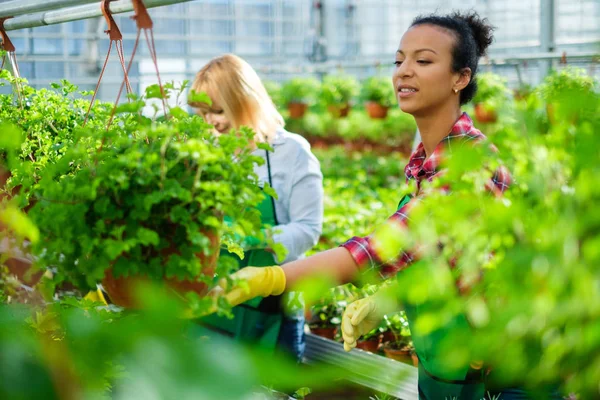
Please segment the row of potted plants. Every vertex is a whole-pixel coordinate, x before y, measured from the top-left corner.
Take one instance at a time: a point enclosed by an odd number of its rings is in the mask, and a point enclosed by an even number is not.
[[[282,110],[290,122],[305,118],[309,110],[316,112],[326,110],[334,118],[344,118],[348,116],[351,109],[358,104],[362,105],[371,119],[386,119],[390,110],[397,104],[391,79],[387,77],[373,76],[359,83],[356,78],[346,75],[326,75],[321,82],[311,77],[294,78],[279,85],[274,82],[267,82],[267,88],[276,105]],[[537,89],[525,84],[511,91],[508,87],[506,78],[490,72],[480,73],[477,77],[478,90],[472,102],[474,119],[483,124],[495,123],[503,109],[509,108],[514,101],[526,100],[531,94],[536,94],[545,99],[552,98],[554,94],[566,88],[583,90],[591,88],[594,79],[582,71],[574,68],[567,68],[563,70],[551,73]],[[548,111],[549,115],[553,115],[553,110],[551,105]]]
[[[343,118],[348,116],[352,107],[358,102],[364,105],[370,117],[374,119],[385,119],[389,108],[395,104],[395,96],[390,78],[377,76],[370,77],[360,84],[355,77],[347,75],[326,75],[321,82],[311,77],[302,77],[294,78],[279,85],[274,82],[267,82],[267,88],[273,100],[282,110],[286,110],[290,119],[300,119],[305,115],[309,108],[319,107],[327,111],[336,118]]]
[[[357,348],[376,354],[384,355],[389,358],[416,366],[418,362],[412,343],[408,322],[405,313],[401,311],[390,315],[386,315],[380,325],[361,337],[357,342]],[[340,326],[343,313],[348,303],[373,293],[377,290],[377,286],[371,284],[359,290],[351,285],[345,285],[330,290],[316,302],[311,305],[307,313],[307,323],[312,333],[330,340],[342,341],[341,336]]]

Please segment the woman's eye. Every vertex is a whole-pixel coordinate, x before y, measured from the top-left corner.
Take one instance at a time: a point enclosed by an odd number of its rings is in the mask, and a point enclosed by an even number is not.
[[[223,114],[223,110],[222,109],[220,110],[212,110],[213,115],[214,114],[218,114],[217,115]]]
[[[431,64],[431,61],[427,60],[418,60],[417,62],[420,64]]]
[[[396,60],[394,63],[394,65],[399,66],[402,64],[402,61],[400,61]]]

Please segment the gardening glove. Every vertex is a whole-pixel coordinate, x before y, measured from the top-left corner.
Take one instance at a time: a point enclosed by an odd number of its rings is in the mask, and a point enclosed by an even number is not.
[[[219,282],[219,286],[225,293],[225,297],[232,306],[238,305],[256,297],[265,297],[282,294],[286,286],[286,278],[283,269],[279,266],[271,266],[269,267],[247,267],[243,268],[231,275],[231,279],[244,281],[228,290],[227,285],[227,280],[223,279]],[[213,290],[212,294],[218,294],[220,291]]]
[[[341,325],[342,335],[344,342],[344,350],[349,351],[356,347],[356,341],[362,336],[378,326],[385,315],[398,310],[398,304],[393,295],[387,291],[381,290],[373,295],[353,302],[347,306],[343,314]]]
[[[88,292],[84,298],[86,300],[88,300],[101,303],[104,305],[108,305],[108,304],[102,292],[98,287],[95,291],[92,291]]]

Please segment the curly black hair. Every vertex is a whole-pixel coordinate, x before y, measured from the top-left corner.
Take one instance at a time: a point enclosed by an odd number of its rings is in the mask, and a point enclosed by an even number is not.
[[[493,41],[493,37],[492,33],[494,28],[486,18],[482,18],[474,11],[470,11],[466,13],[457,12],[447,15],[438,15],[434,14],[425,16],[419,16],[412,22],[411,27],[421,25],[435,25],[446,29],[452,32],[456,38],[455,45],[453,51],[453,59],[452,68],[454,72],[459,72],[464,68],[468,67],[471,71],[471,82],[460,92],[460,105],[468,103],[474,96],[477,90],[476,76],[478,67],[478,61],[480,57],[485,55],[488,47]]]

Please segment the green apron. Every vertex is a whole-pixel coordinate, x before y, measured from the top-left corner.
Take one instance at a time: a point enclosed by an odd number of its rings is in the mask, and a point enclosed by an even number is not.
[[[443,327],[423,336],[411,328],[411,333],[414,347],[419,360],[418,382],[419,400],[441,399],[474,400],[484,399],[485,389],[483,379],[483,368],[476,370],[468,366],[462,368],[450,370],[442,364],[439,355],[442,351],[441,343],[450,331],[457,331],[464,332],[466,341],[471,328],[464,315],[459,315]],[[433,308],[432,304],[422,303],[424,304],[405,304],[405,311],[409,321],[415,321],[422,314],[426,313]],[[411,195],[406,195],[401,200],[397,208],[400,209],[411,200]]]
[[[283,319],[283,313],[280,307],[280,296],[273,296],[266,298],[258,297],[232,308],[234,319],[212,315],[202,318],[200,322],[211,330],[232,338],[236,341],[257,344],[266,349],[274,350],[277,342]],[[274,254],[263,249],[258,249],[245,252],[245,258],[241,259],[225,250],[221,250],[221,255],[226,255],[236,258],[239,268],[250,266],[260,267],[277,265]],[[274,200],[271,196],[266,195],[262,203],[258,206],[261,216],[262,225],[276,226],[278,223],[275,211]],[[267,166],[269,183],[272,187],[271,169],[269,153],[266,152]]]

